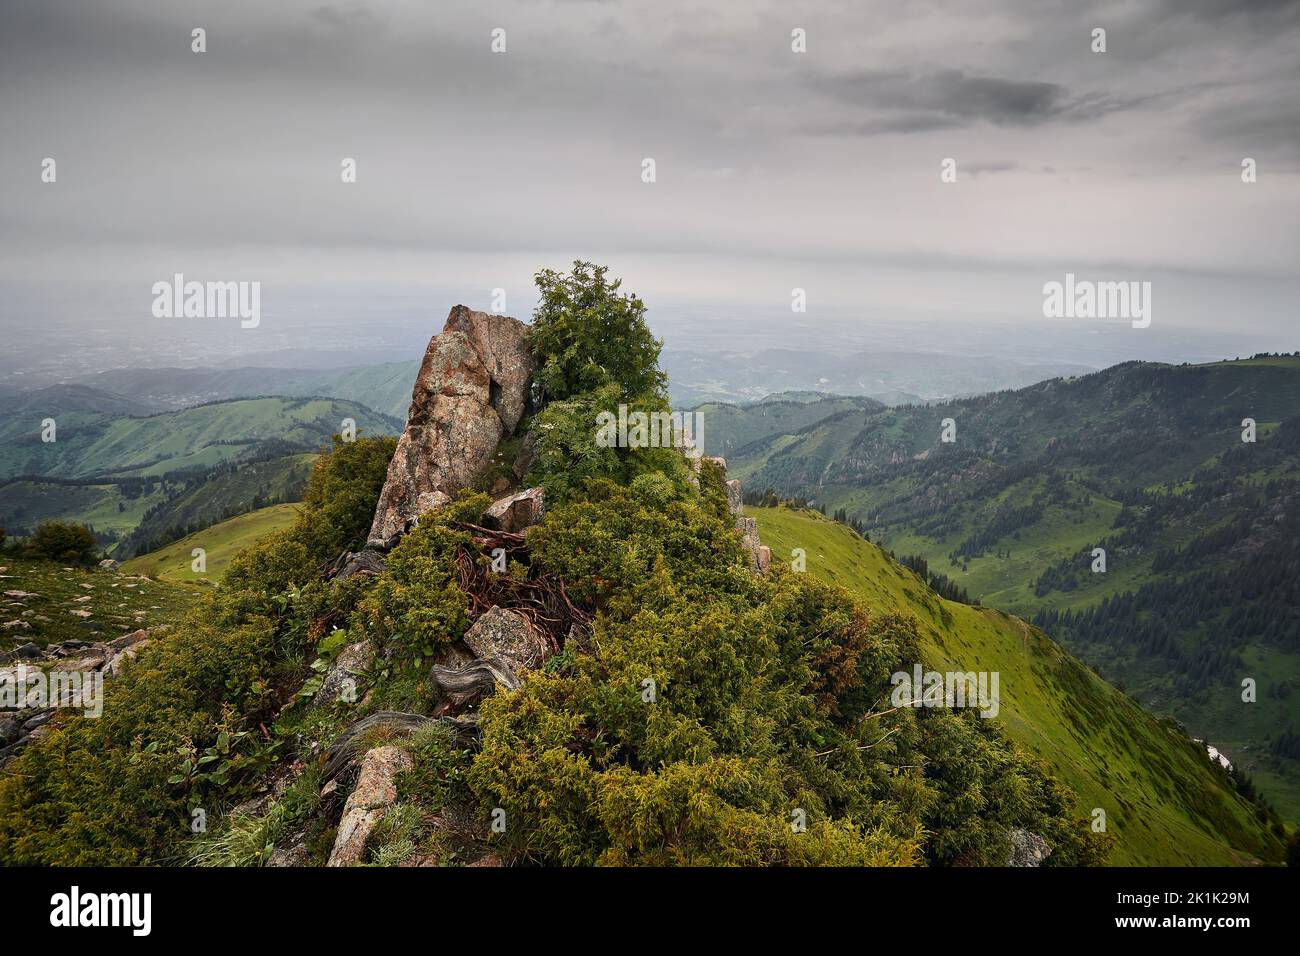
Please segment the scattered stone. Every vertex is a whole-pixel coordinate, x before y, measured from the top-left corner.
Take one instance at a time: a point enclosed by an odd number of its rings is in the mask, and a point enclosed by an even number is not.
[[[17,629],[28,630],[31,628],[31,624],[27,621],[20,619],[16,619],[4,623],[0,625],[4,630],[13,630]]]
[[[265,863],[266,867],[305,867],[310,865],[310,856],[305,844],[305,835],[299,835],[288,847],[275,849]]]
[[[14,718],[7,716],[0,716],[0,745],[7,745],[18,739],[21,735],[22,723]]]
[[[22,590],[11,590],[3,592],[4,596],[18,600],[24,600],[30,598],[39,597],[40,595],[34,592],[29,592]]]
[[[1011,842],[1011,850],[1006,865],[1010,867],[1037,867],[1050,856],[1053,850],[1041,836],[1021,828],[1011,829],[1008,835]]]
[[[14,649],[13,653],[17,658],[31,659],[35,659],[42,656],[42,652],[40,648],[33,643],[28,642]]]
[[[486,511],[484,517],[486,526],[505,532],[518,533],[540,522],[545,512],[543,488],[533,487],[493,502]]]
[[[111,571],[116,570],[119,566],[119,562],[112,559],[105,559],[99,562],[98,567],[104,570]]]
[[[396,783],[397,774],[411,767],[413,761],[403,749],[393,746],[382,746],[370,750],[363,760],[356,785],[347,800],[327,866],[332,867],[352,866],[361,861],[368,838],[376,825],[397,796]]]

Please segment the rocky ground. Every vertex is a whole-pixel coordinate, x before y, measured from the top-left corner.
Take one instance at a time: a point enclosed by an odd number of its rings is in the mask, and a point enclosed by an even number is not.
[[[69,640],[96,642],[110,640],[128,632],[174,622],[185,615],[203,593],[200,588],[162,583],[146,577],[121,574],[111,562],[105,567],[86,568],[5,556],[0,557],[0,651],[10,651],[29,643],[39,648]]]

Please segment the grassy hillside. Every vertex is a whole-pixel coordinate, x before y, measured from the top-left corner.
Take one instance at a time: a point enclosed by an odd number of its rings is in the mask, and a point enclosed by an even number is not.
[[[319,450],[349,417],[367,434],[390,434],[401,429],[401,422],[356,403],[334,399],[273,397],[222,402],[144,417],[109,415],[96,418],[66,418],[58,421],[57,441],[42,442],[40,421],[8,417],[0,428],[0,477],[21,475],[72,478],[111,476],[154,477],[182,470],[205,470],[225,463],[267,457],[270,452],[309,452]]]
[[[174,623],[181,619],[197,601],[200,593],[197,589],[168,582],[146,580],[122,569],[115,571],[64,566],[56,563],[0,555],[0,617],[4,626],[0,633],[0,649],[8,649],[30,641],[42,646],[72,639],[99,641],[112,639],[140,628]]]
[[[1200,366],[1129,363],[1092,375],[934,406],[841,413],[802,429],[753,442],[728,459],[751,491],[771,486],[786,495],[806,497],[863,525],[871,538],[899,555],[916,555],[978,600],[1028,618],[1157,713],[1171,714],[1217,746],[1265,787],[1265,794],[1292,819],[1300,818],[1300,510],[1300,357],[1273,356]],[[1249,676],[1260,686],[1257,702],[1242,702],[1241,681]],[[1256,422],[1256,442],[1241,441],[1245,418]],[[940,441],[944,419],[953,420],[956,441]],[[1094,571],[1094,548],[1106,551],[1105,572]]]
[[[271,532],[290,526],[296,518],[299,508],[296,504],[278,504],[234,517],[187,536],[160,549],[122,563],[122,571],[176,583],[216,582],[220,581],[231,558],[237,553]],[[206,553],[206,572],[201,574],[192,570],[193,551],[201,547]]]
[[[1209,762],[1203,749],[1169,721],[1157,719],[1107,683],[1036,629],[1001,611],[958,604],[936,596],[915,574],[848,529],[814,512],[749,508],[776,560],[788,561],[794,548],[806,550],[808,572],[846,587],[876,613],[897,612],[918,618],[928,665],[940,670],[999,671],[1002,706],[998,718],[1017,741],[1042,756],[1079,797],[1078,811],[1087,817],[1098,806],[1106,811],[1108,830],[1118,838],[1112,862],[1119,865],[1227,865],[1277,857],[1282,847],[1257,818],[1256,809],[1237,795],[1228,776]]]

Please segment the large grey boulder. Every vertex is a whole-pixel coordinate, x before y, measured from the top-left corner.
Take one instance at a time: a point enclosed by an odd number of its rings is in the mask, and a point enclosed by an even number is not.
[[[501,438],[514,432],[527,406],[534,362],[525,342],[526,325],[510,317],[477,312],[458,305],[452,309],[442,332],[431,339],[415,383],[407,423],[389,467],[366,546],[382,550],[389,549],[422,513],[447,503],[457,491],[471,485],[490,463]]]

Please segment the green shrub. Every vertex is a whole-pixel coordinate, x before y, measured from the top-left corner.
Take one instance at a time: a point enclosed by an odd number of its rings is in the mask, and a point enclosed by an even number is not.
[[[664,395],[667,378],[657,365],[662,344],[654,338],[644,318],[645,306],[638,296],[619,294],[621,280],[606,281],[607,267],[575,260],[571,275],[544,269],[534,277],[540,296],[529,332],[529,344],[539,363],[535,380],[542,402],[565,400],[613,384],[624,399],[647,395]]]
[[[27,551],[31,556],[69,564],[90,564],[98,555],[98,544],[93,532],[87,525],[62,521],[46,521],[39,524],[27,542]]]
[[[470,533],[451,528],[453,522],[478,522],[491,500],[484,494],[463,494],[457,501],[421,516],[418,526],[406,534],[388,556],[386,572],[358,608],[357,623],[386,648],[403,657],[425,659],[460,638],[469,626],[468,598],[458,585],[457,554],[462,547],[476,554]]]

